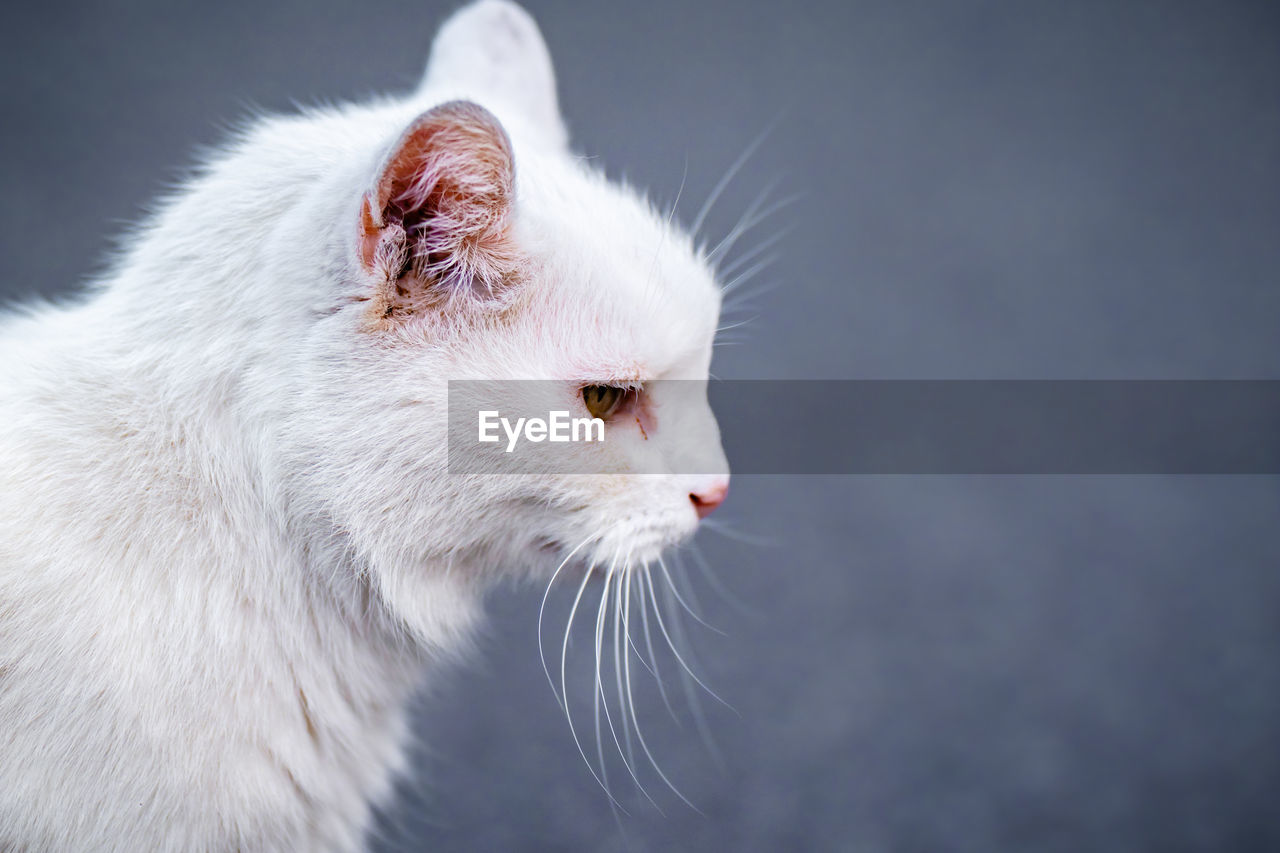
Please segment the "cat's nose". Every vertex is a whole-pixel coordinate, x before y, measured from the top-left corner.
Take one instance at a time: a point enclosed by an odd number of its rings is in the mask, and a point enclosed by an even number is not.
[[[694,507],[699,519],[705,518],[724,502],[727,496],[729,487],[727,479],[721,479],[690,492],[689,497]]]

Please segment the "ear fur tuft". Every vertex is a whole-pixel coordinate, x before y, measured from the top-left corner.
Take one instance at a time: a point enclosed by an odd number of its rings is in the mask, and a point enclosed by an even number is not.
[[[498,297],[512,282],[520,266],[509,228],[514,200],[514,164],[509,140],[499,121],[485,109],[471,102],[455,101],[440,105],[420,115],[401,136],[381,167],[374,187],[366,194],[362,219],[361,260],[383,287],[379,302],[386,318],[400,310],[410,314],[427,305],[468,297]]]

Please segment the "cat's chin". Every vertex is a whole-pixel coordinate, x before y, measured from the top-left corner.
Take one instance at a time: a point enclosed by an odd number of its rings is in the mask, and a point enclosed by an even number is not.
[[[581,578],[588,574],[597,573],[604,574],[615,569],[643,567],[656,564],[661,560],[669,560],[672,553],[691,538],[691,533],[675,536],[668,531],[652,531],[596,537],[587,542],[566,543],[548,540],[537,543],[531,574],[535,578],[547,579],[555,575]]]
[[[692,538],[693,530],[674,532],[667,528],[656,528],[625,531],[603,539],[592,549],[584,561],[598,568],[607,569],[611,567],[641,566],[654,564],[668,557],[670,553]]]

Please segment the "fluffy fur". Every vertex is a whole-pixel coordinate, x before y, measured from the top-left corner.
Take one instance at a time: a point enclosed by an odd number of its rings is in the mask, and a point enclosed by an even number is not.
[[[642,560],[692,533],[699,515],[692,496],[723,491],[724,477],[464,477],[445,473],[445,393],[447,379],[510,377],[629,382],[664,378],[705,379],[721,300],[711,272],[689,238],[629,191],[588,168],[567,149],[547,50],[529,15],[504,0],[479,0],[443,25],[423,85],[408,97],[259,121],[214,159],[135,236],[114,272],[76,304],[28,308],[0,327],[0,850],[282,851],[354,849],[403,766],[407,701],[474,626],[483,589],[502,575],[546,576],[577,546],[589,562],[625,551]],[[699,409],[610,444],[610,470],[627,471],[632,454],[660,454],[664,433],[719,443],[709,412]]]

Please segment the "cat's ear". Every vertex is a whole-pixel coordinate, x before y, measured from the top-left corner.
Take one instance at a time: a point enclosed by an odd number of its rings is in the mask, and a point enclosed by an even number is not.
[[[503,106],[502,114],[526,119],[530,130],[551,146],[567,146],[567,136],[558,106],[554,73],[548,48],[534,20],[523,8],[509,0],[477,0],[458,11],[443,24],[433,43],[430,58],[421,86],[422,91],[439,97],[466,97]]]
[[[415,119],[390,150],[362,201],[358,252],[363,266],[376,280],[375,308],[382,319],[460,300],[499,300],[518,275],[519,257],[510,232],[514,197],[514,165],[509,140],[499,121],[484,108],[466,101],[454,101],[432,108]]]

